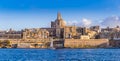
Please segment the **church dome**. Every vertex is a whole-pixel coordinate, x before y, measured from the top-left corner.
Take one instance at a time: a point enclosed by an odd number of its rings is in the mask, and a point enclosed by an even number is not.
[[[66,25],[66,23],[62,18],[59,12],[57,15],[57,19],[55,20],[56,24],[57,25],[61,28],[65,27]]]

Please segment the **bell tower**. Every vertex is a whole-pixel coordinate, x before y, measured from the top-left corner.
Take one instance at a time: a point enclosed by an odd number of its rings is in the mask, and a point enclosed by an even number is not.
[[[57,19],[53,22],[52,20],[51,25],[51,27],[54,28],[64,28],[66,25],[65,21],[63,20],[61,15],[59,11],[57,14]]]

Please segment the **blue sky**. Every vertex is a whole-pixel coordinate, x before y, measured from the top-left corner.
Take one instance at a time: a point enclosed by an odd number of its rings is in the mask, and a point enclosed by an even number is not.
[[[120,0],[0,0],[0,29],[6,29],[4,30],[11,28],[19,30],[19,29],[30,28],[48,27],[50,26],[50,22],[55,20],[58,11],[62,13],[61,14],[64,20],[68,22],[77,21],[79,21],[80,22],[83,18],[88,19],[94,22],[98,22],[107,17],[114,16],[120,16]]]

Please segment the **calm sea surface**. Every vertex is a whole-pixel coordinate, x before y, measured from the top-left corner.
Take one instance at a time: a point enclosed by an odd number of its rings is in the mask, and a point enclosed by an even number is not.
[[[60,49],[56,50],[48,49],[0,49],[0,61],[120,61],[120,49]]]

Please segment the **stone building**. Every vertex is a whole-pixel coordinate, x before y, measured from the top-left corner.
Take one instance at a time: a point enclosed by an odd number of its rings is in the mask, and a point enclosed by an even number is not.
[[[101,31],[100,26],[92,26],[91,25],[90,30],[94,31],[98,33]]]
[[[21,33],[23,32],[21,31],[15,31],[11,29],[7,31],[0,31],[0,39],[21,39],[22,37]]]
[[[51,28],[40,28],[42,29],[46,29],[49,33],[49,37],[60,39],[64,38],[64,28],[66,27],[66,23],[62,18],[60,13],[57,14],[57,19],[56,20],[51,22]]]
[[[76,29],[77,33],[79,33],[81,35],[87,35],[87,28],[85,27],[77,27]]]
[[[49,32],[45,29],[25,29],[23,32],[23,39],[42,39],[49,38]]]
[[[64,36],[65,40],[67,38],[74,38],[76,35],[77,37],[76,26],[66,26],[64,29]]]
[[[62,18],[60,13],[57,14],[57,19],[56,20],[51,22],[51,28],[64,28],[66,25],[66,23]]]
[[[64,28],[66,25],[66,23],[62,18],[60,13],[57,14],[57,19],[56,20],[51,22],[51,28],[55,28],[55,32],[54,32],[56,35],[55,34],[56,38],[63,38],[64,37],[63,32],[64,34]]]
[[[99,33],[100,37],[101,38],[114,39],[119,39],[120,37],[120,29],[118,25],[117,27],[113,28],[109,28],[109,27],[102,29],[101,30],[100,35]]]
[[[52,37],[61,39],[62,38],[66,39],[67,37],[67,39],[71,38],[75,38],[80,39],[81,35],[87,35],[91,38],[95,38],[94,37],[97,32],[99,32],[100,27],[98,26],[91,27],[91,29],[89,29],[85,27],[81,27],[71,26],[67,26],[66,23],[62,18],[60,13],[57,14],[57,19],[56,20],[51,22],[51,28],[43,28],[46,29],[48,32],[49,30],[50,35],[54,35]]]

